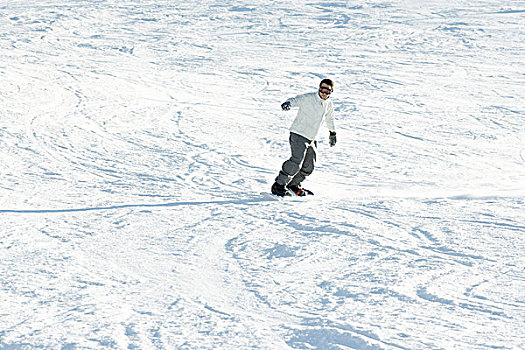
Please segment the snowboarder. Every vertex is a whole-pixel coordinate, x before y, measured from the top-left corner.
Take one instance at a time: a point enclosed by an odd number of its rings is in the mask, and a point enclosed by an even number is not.
[[[329,99],[333,89],[334,83],[329,79],[323,79],[320,83],[318,91],[304,94],[289,99],[281,105],[282,110],[287,111],[294,107],[298,107],[299,109],[296,117],[290,128],[290,135],[289,140],[291,148],[291,158],[284,162],[280,171],[271,189],[272,194],[283,197],[283,196],[290,195],[290,191],[299,196],[312,195],[312,192],[301,187],[303,180],[313,172],[316,159],[317,135],[324,121],[329,130],[329,143],[331,147],[335,145],[337,140],[334,122],[333,109],[333,102]]]

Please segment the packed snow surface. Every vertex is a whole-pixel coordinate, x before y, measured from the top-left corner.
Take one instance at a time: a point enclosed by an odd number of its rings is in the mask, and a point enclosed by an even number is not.
[[[5,0],[0,3],[0,349],[525,349],[525,2],[489,0],[232,1],[102,0]],[[279,104],[297,94],[314,91],[323,77],[333,78],[338,144],[330,149],[327,130],[322,130],[316,171],[303,184],[317,195],[307,200],[270,201],[259,192],[268,191],[283,161],[289,156],[288,130],[296,111],[282,112]]]

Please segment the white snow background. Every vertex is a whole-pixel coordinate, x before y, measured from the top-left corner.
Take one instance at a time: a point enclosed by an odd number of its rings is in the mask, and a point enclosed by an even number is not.
[[[525,2],[488,0],[229,1],[103,0],[3,0],[0,9],[0,349],[525,349]],[[308,200],[268,201],[259,192],[268,191],[283,161],[289,156],[288,129],[296,113],[280,111],[281,102],[298,94],[313,91],[324,76],[334,79],[338,144],[330,149],[324,129],[315,173],[303,184],[317,194]]]

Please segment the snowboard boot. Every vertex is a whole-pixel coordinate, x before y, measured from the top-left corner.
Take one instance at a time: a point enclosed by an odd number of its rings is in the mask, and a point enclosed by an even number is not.
[[[296,195],[298,196],[302,196],[313,195],[313,192],[309,190],[305,189],[304,189],[299,185],[291,185],[293,186],[288,186],[288,189]]]
[[[282,197],[286,196],[290,196],[290,194],[289,192],[284,185],[281,185],[276,182],[272,185],[271,192],[273,194]]]

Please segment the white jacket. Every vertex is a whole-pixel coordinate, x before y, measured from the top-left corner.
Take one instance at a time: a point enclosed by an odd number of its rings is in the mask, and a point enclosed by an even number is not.
[[[329,130],[335,132],[333,103],[330,99],[324,100],[319,96],[318,92],[306,93],[308,94],[299,95],[294,98],[288,99],[292,107],[299,107],[299,109],[296,117],[290,128],[290,131],[305,137],[310,140],[315,140],[324,121]]]

